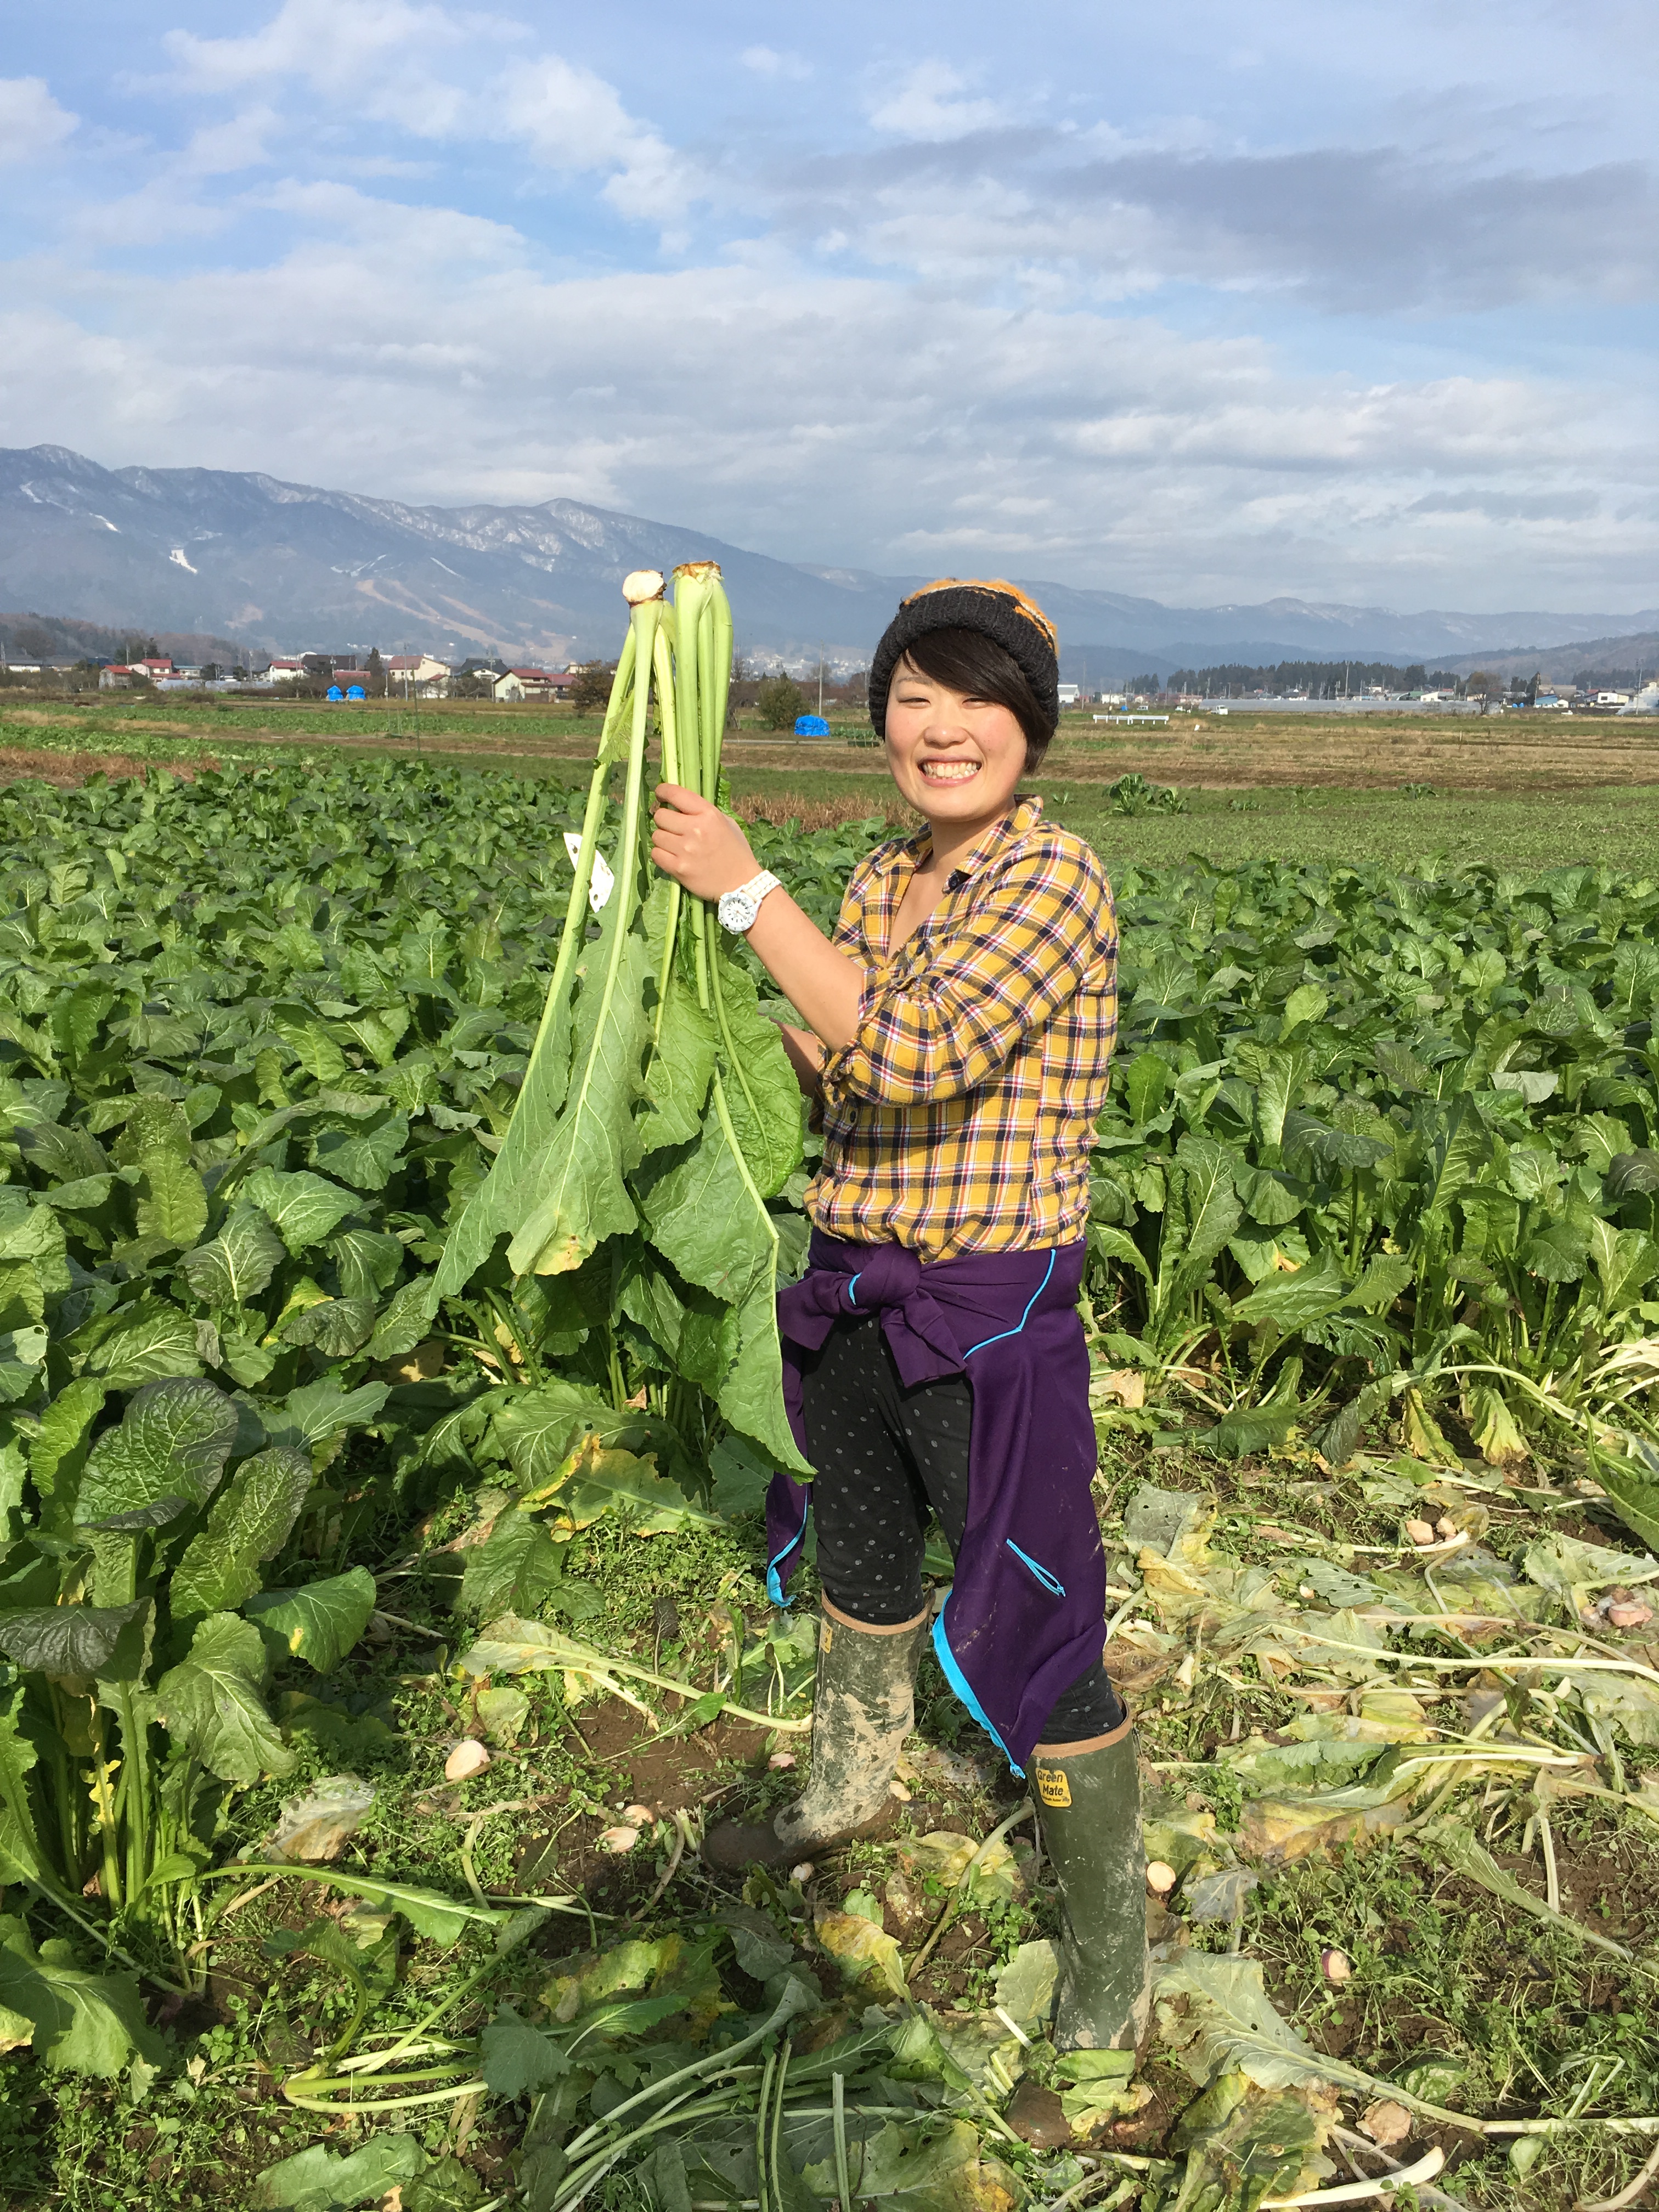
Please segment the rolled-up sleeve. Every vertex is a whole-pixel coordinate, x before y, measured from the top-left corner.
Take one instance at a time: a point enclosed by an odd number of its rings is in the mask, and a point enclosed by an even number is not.
[[[1109,891],[1102,875],[1080,863],[1073,852],[1043,837],[1010,857],[982,898],[975,898],[964,927],[928,946],[924,973],[911,975],[903,959],[872,975],[860,998],[856,1031],[848,1045],[825,1060],[825,1090],[886,1105],[913,1105],[963,1097],[997,1074],[1027,1034],[1042,1025],[1079,988],[1093,966],[1115,953],[1115,924]]]

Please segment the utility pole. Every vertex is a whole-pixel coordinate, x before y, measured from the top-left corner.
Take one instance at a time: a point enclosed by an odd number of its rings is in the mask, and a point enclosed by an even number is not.
[[[823,690],[825,670],[824,645],[822,640],[820,645],[820,656],[818,666],[818,702],[817,709],[818,714],[821,720],[823,713]]]

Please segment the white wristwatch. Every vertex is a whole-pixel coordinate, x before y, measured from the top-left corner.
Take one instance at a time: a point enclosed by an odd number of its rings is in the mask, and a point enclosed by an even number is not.
[[[781,887],[778,878],[764,870],[746,883],[720,896],[717,906],[718,919],[724,928],[736,934],[744,934],[751,928],[759,913],[762,902],[771,890]]]

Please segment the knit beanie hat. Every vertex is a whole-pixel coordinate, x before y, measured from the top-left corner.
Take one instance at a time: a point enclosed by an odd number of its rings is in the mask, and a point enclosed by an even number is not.
[[[909,646],[927,632],[951,627],[979,630],[1006,648],[1024,672],[1052,732],[1059,721],[1057,630],[1041,609],[1013,584],[1001,580],[940,579],[905,598],[876,648],[867,681],[870,720],[878,736],[884,734],[885,709],[894,669]]]

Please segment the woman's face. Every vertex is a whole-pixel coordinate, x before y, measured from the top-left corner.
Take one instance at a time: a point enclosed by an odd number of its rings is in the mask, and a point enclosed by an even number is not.
[[[999,819],[1006,811],[1025,767],[1026,736],[1018,719],[1007,707],[954,691],[915,671],[906,659],[901,659],[891,682],[884,720],[888,764],[899,791],[932,823],[964,828]]]

